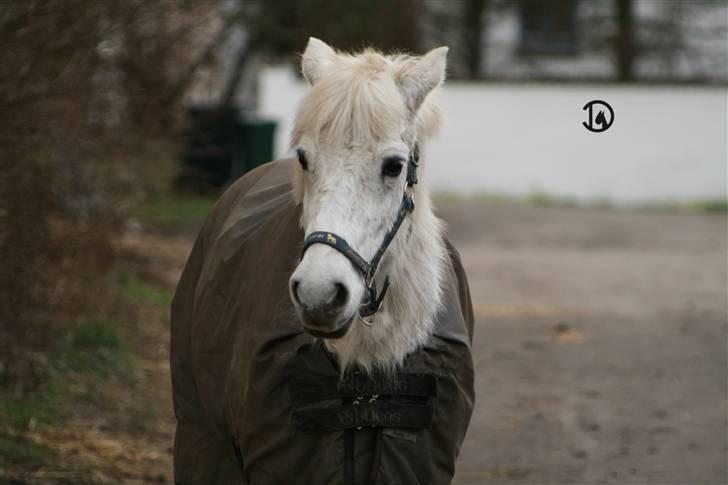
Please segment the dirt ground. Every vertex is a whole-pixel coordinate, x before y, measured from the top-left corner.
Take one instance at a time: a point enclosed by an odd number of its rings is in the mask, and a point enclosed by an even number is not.
[[[476,317],[475,355],[477,400],[471,426],[459,462],[456,484],[630,483],[685,484],[728,484],[726,436],[728,417],[726,394],[727,254],[726,215],[641,213],[596,210],[469,205],[444,207],[440,214],[450,223],[450,235],[461,254],[469,276]]]
[[[193,234],[174,235],[135,232],[126,236],[120,245],[123,256],[122,269],[138,271],[146,283],[144,289],[154,292],[136,303],[135,322],[116,322],[131,363],[127,370],[102,374],[73,372],[62,381],[62,397],[52,400],[53,425],[35,425],[35,418],[22,430],[6,428],[0,418],[0,431],[4,432],[6,440],[14,435],[23,440],[19,442],[41,448],[33,454],[19,449],[15,454],[26,455],[12,467],[4,470],[0,454],[0,483],[29,484],[113,484],[172,483],[172,448],[174,433],[174,417],[172,405],[169,358],[169,298],[177,282],[193,241]]]
[[[448,202],[439,209],[468,272],[477,322],[474,350],[477,400],[471,426],[459,460],[456,485],[497,484],[707,484],[728,483],[726,433],[727,428],[726,371],[727,220],[725,214],[678,214],[457,203]],[[98,383],[93,401],[79,406],[65,428],[28,429],[24,438],[55,451],[54,461],[13,483],[170,483],[173,422],[168,363],[168,316],[166,304],[147,305],[128,341],[135,346],[140,364],[133,381]],[[195,235],[190,233],[131,234],[123,244],[137,266],[145,267],[145,279],[173,290]]]

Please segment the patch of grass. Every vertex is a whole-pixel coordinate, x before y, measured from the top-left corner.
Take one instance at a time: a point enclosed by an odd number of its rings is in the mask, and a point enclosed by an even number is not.
[[[487,205],[492,205],[496,206],[505,205],[531,206],[550,207],[597,207],[610,206],[613,204],[607,199],[595,199],[592,201],[581,201],[575,197],[555,195],[539,190],[533,190],[526,195],[517,195],[489,192],[476,192],[468,194],[462,194],[450,192],[444,192],[436,193],[434,197],[437,202],[460,202],[464,201]]]
[[[123,295],[137,302],[141,303],[154,305],[167,306],[171,303],[174,293],[167,289],[156,287],[141,281],[136,275],[124,271],[116,272],[115,279],[115,283]]]
[[[7,396],[0,396],[0,415],[6,423],[15,428],[20,429],[25,429],[34,424],[52,425],[58,423],[54,413],[54,408],[53,404],[58,401],[53,394],[46,394],[43,392],[35,392],[20,398],[15,398]]]
[[[76,372],[90,372],[106,376],[112,373],[124,373],[130,369],[131,364],[128,353],[119,335],[117,325],[109,322],[81,323],[71,332],[70,341],[67,351],[63,355],[63,364]]]
[[[532,190],[523,200],[523,202],[528,205],[547,207],[575,207],[579,205],[578,200],[572,197],[553,195],[540,190]]]
[[[15,429],[26,429],[35,425],[54,425],[58,423],[59,410],[65,394],[66,386],[65,380],[56,369],[51,369],[45,383],[37,389],[20,397],[9,393],[0,394],[0,422],[4,422]]]
[[[0,434],[0,467],[15,466],[21,465],[25,466],[34,465],[41,465],[47,457],[50,452],[47,448],[32,443],[20,437],[4,435]]]
[[[693,201],[688,204],[688,208],[694,212],[707,213],[728,213],[728,199],[713,199],[711,200],[701,200]]]
[[[152,403],[147,401],[140,403],[141,413],[144,418],[152,420],[158,416],[158,412],[156,408]]]
[[[120,348],[121,344],[121,340],[118,334],[116,327],[108,324],[80,324],[72,333],[71,350],[83,350],[104,348],[112,350],[116,350]]]
[[[681,201],[664,200],[656,201],[649,201],[638,206],[639,209],[656,212],[678,212],[701,213],[709,214],[712,213],[728,213],[728,199],[699,199],[685,202]]]
[[[516,197],[511,195],[493,192],[485,192],[461,193],[449,191],[443,191],[434,193],[433,198],[436,202],[441,203],[473,202],[486,205],[505,205],[515,203]]]
[[[173,193],[159,197],[150,200],[140,206],[137,215],[141,223],[150,227],[158,227],[183,229],[201,226],[215,202],[215,197],[189,194]]]
[[[0,392],[0,423],[6,424],[15,430],[24,430],[39,425],[56,426],[63,421],[64,409],[73,399],[75,389],[84,387],[83,375],[106,377],[113,375],[127,375],[133,366],[131,356],[119,334],[116,325],[107,322],[79,323],[50,356],[45,382],[36,389],[19,396],[9,391]]]
[[[523,196],[486,192],[479,192],[468,194],[462,194],[450,192],[443,192],[435,194],[435,201],[444,203],[468,202],[494,206],[503,205],[511,205],[545,207],[562,207],[648,211],[655,212],[724,213],[728,213],[728,199],[699,199],[690,201],[662,200],[628,203],[618,203],[608,197],[598,197],[586,199],[551,194],[540,190],[534,190],[527,195]]]

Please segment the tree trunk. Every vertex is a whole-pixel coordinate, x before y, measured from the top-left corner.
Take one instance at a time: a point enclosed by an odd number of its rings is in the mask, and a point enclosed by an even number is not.
[[[488,0],[465,0],[463,15],[463,50],[465,58],[466,74],[469,79],[480,79],[482,72],[483,54],[482,43],[482,39],[484,27],[484,17],[483,12],[487,6]]]
[[[616,0],[618,27],[618,32],[616,42],[616,46],[617,75],[619,81],[630,81],[634,79],[633,66],[636,53],[634,38],[634,20],[632,6],[632,0]]]
[[[199,68],[211,59],[215,51],[225,40],[230,29],[234,24],[233,17],[229,17],[220,30],[195,60],[189,64],[177,81],[169,95],[169,100],[174,103],[181,98],[192,83]]]
[[[253,40],[249,39],[241,48],[233,66],[231,77],[229,79],[222,94],[218,107],[220,111],[226,111],[233,103],[240,83],[254,51],[255,47]]]

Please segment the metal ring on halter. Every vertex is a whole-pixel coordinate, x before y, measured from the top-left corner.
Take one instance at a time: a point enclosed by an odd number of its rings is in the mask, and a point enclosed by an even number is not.
[[[383,305],[383,299],[381,299],[376,309],[368,315],[362,318],[362,310],[367,313],[369,302],[360,304],[359,309],[356,314],[359,321],[366,326],[370,327],[374,325],[376,318],[377,311],[378,313]]]
[[[376,312],[371,314],[367,317],[362,317],[361,315],[361,311],[362,307],[366,307],[366,304],[361,304],[359,308],[361,308],[357,311],[356,315],[359,322],[368,327],[372,327],[374,325],[376,317]],[[368,317],[369,321],[366,320]]]

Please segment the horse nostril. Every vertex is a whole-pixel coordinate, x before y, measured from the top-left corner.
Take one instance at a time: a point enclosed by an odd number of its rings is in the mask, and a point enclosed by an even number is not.
[[[294,300],[298,305],[303,306],[304,306],[301,301],[298,292],[300,281],[296,280],[293,280],[291,286],[291,292]]]
[[[333,299],[331,302],[331,308],[339,308],[344,306],[348,302],[348,298],[349,292],[345,285],[338,282],[334,284],[335,288],[335,294]]]

